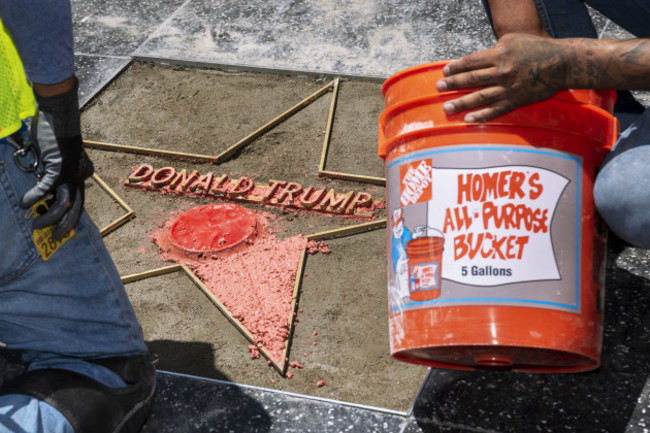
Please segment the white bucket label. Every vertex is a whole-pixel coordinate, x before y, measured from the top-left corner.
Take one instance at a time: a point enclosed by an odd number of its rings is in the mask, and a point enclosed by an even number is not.
[[[541,280],[558,280],[560,277],[552,245],[550,227],[561,194],[568,182],[566,178],[546,169],[524,166],[505,166],[485,169],[436,169],[431,172],[436,200],[429,202],[427,226],[440,227],[448,240],[443,256],[445,264],[453,263],[453,266],[445,266],[442,275],[445,279],[478,286],[491,286]]]
[[[581,211],[581,157],[559,151],[522,146],[494,145],[439,147],[402,156],[390,162],[387,168],[388,209],[389,213],[389,288],[391,311],[454,305],[514,305],[565,310],[579,313]],[[429,236],[433,231],[444,237],[444,249],[428,258],[416,246],[416,240]],[[417,296],[413,296],[413,277],[415,270],[423,275]],[[431,286],[430,297],[422,290],[428,287],[429,275],[439,274],[441,281]],[[432,272],[425,271],[427,264],[435,262],[437,268]]]

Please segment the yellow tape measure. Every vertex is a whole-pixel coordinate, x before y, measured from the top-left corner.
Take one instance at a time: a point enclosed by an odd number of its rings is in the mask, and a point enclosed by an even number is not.
[[[39,229],[35,229],[33,233],[33,241],[43,260],[46,261],[66,242],[75,234],[73,229],[60,240],[54,240],[53,235],[54,225]],[[40,201],[35,204],[31,208],[34,218],[47,212],[48,207],[45,201]]]

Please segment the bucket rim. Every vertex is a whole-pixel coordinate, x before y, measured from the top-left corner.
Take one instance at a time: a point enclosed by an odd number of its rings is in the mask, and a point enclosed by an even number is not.
[[[435,125],[413,131],[405,132],[386,140],[384,132],[388,119],[414,107],[431,103],[440,104],[440,98],[445,94],[438,94],[412,98],[386,108],[380,115],[379,120],[378,156],[384,158],[400,139],[411,140],[420,133],[424,135],[430,135],[433,130],[445,130],[449,127],[457,128],[480,127],[514,127],[521,128],[552,129],[562,133],[566,133],[597,141],[593,135],[580,130],[545,126],[541,124],[536,125],[516,123],[512,122],[509,117],[538,104],[550,103],[557,106],[578,107],[582,110],[591,112],[593,115],[601,117],[606,122],[613,122],[617,125],[611,126],[612,134],[605,139],[601,146],[610,151],[616,141],[618,133],[617,121],[615,117],[606,110],[598,106],[578,100],[553,97],[546,100],[520,107],[487,122],[475,123],[468,123],[464,121],[453,121],[439,125]]]
[[[406,110],[414,106],[421,105],[431,102],[438,104],[441,98],[450,97],[459,94],[471,93],[471,88],[466,91],[453,91],[443,92],[410,98],[395,104],[393,104],[385,108],[380,115],[380,119],[384,119],[398,112]],[[566,94],[571,95],[572,90],[558,92],[555,96],[542,101],[535,102],[516,108],[489,121],[480,123],[485,124],[492,124],[497,120],[512,113],[536,104],[544,103],[550,101],[556,101],[553,103],[570,104],[578,106],[586,107],[600,111],[606,116],[614,116],[605,109],[596,105],[573,98],[565,98],[561,96]]]
[[[457,60],[457,57],[452,59],[442,60],[420,64],[403,69],[389,76],[384,82],[382,86],[382,94],[385,98],[388,88],[398,81],[411,75],[434,69],[440,69],[446,65]],[[617,91],[610,89],[589,89],[564,89],[559,91],[550,98],[555,98],[559,95],[561,99],[578,103],[584,103],[596,106],[595,104],[578,100],[575,95],[580,95],[597,94],[601,95],[606,94],[611,98],[611,107],[613,107],[617,99]],[[438,94],[456,93],[460,94],[469,93],[481,88],[477,86],[443,92],[434,91]],[[604,98],[606,96],[599,96]]]
[[[456,370],[474,371],[478,370],[489,371],[496,371],[500,370],[521,372],[524,373],[577,373],[591,371],[599,367],[601,363],[599,358],[586,353],[580,353],[568,350],[538,347],[529,347],[516,344],[502,344],[497,347],[512,349],[521,349],[546,351],[571,355],[582,361],[573,364],[563,365],[542,365],[515,363],[511,365],[502,367],[496,366],[487,366],[478,364],[472,365],[453,363],[438,360],[428,359],[424,359],[414,355],[413,351],[418,351],[424,349],[419,347],[398,349],[400,350],[391,351],[391,357],[397,360],[418,365],[424,365],[432,367]],[[459,344],[448,346],[437,346],[437,348],[450,348],[460,350],[482,348],[490,348],[494,345],[480,344]]]
[[[512,125],[507,123],[496,124],[492,123],[488,125],[484,124],[467,124],[456,123],[452,124],[430,127],[414,131],[410,131],[385,141],[384,145],[378,149],[378,156],[386,159],[389,153],[398,146],[412,140],[423,138],[439,134],[443,134],[448,131],[469,128],[481,128],[497,126],[498,127],[512,127]],[[592,137],[569,130],[557,130],[560,132],[596,141]],[[544,130],[548,131],[550,129],[540,126],[525,125],[517,127],[533,130]],[[600,144],[602,145],[592,147],[592,149],[603,149],[607,151],[611,150],[611,145]],[[498,144],[496,143],[482,143],[485,144]],[[502,144],[509,144],[507,143],[499,143]]]
[[[447,60],[435,61],[413,66],[402,70],[395,73],[388,77],[385,81],[382,86],[382,95],[385,96],[386,90],[395,82],[404,77],[420,72],[424,70],[439,69],[447,64],[452,62],[457,59],[449,59]]]

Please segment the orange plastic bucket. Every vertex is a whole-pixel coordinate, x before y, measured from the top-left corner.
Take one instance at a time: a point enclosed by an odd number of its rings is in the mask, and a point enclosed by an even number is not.
[[[378,154],[386,160],[387,202],[389,216],[388,255],[389,322],[391,355],[398,360],[438,367],[460,369],[509,369],[532,372],[578,372],[598,368],[602,346],[606,230],[595,213],[592,190],[596,171],[617,139],[618,123],[611,113],[616,93],[608,91],[574,90],[561,92],[549,100],[522,107],[483,124],[468,124],[463,121],[464,113],[448,115],[442,111],[442,104],[468,91],[438,93],[434,85],[441,77],[445,61],[409,68],[390,77],[382,86],[386,104],[380,118]],[[431,230],[440,232],[441,236],[430,236]]]

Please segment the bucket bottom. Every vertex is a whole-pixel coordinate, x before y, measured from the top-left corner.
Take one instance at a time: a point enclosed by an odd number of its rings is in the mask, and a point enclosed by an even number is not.
[[[538,373],[571,373],[589,371],[598,368],[599,360],[582,354],[550,349],[510,346],[473,345],[465,346],[428,347],[398,351],[392,354],[393,358],[401,361],[440,368],[464,370],[508,370]]]

